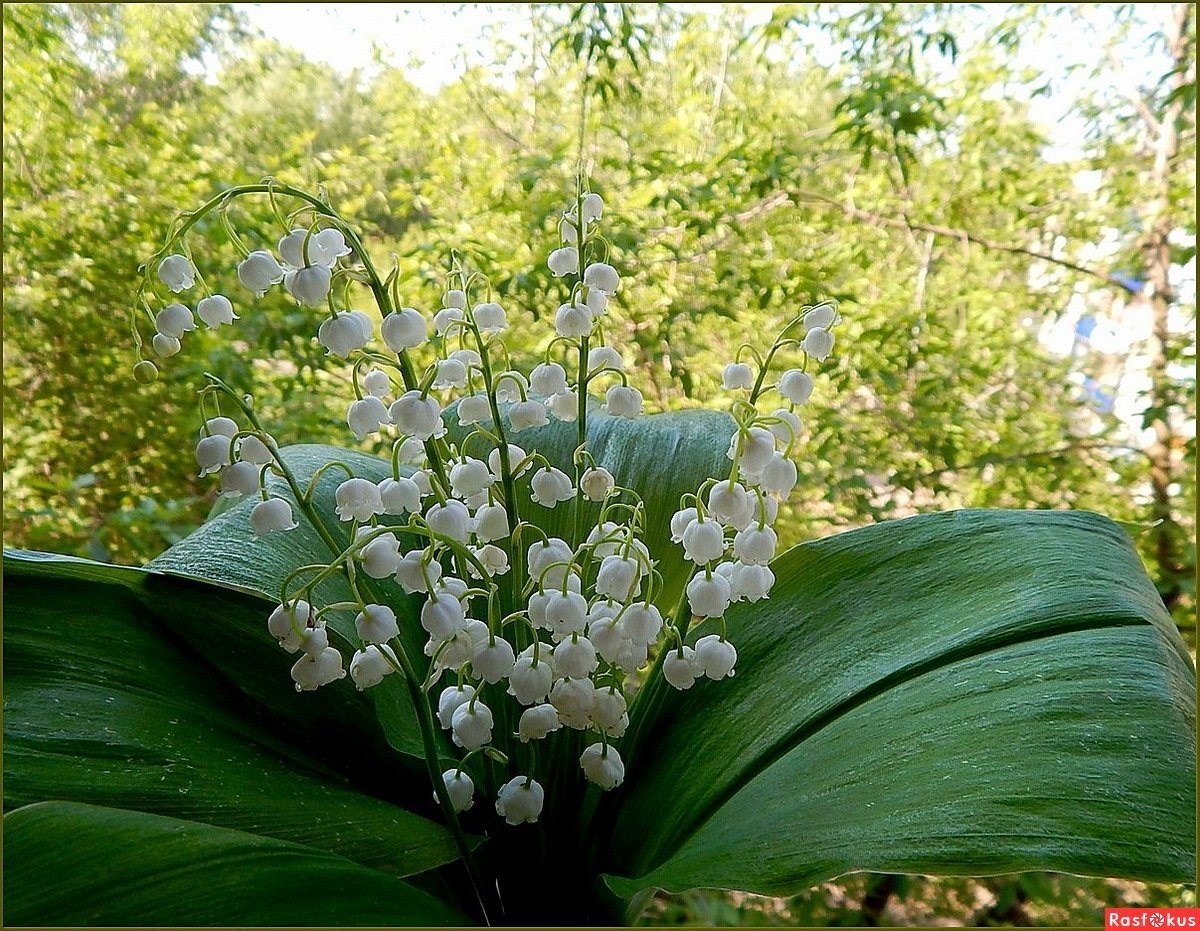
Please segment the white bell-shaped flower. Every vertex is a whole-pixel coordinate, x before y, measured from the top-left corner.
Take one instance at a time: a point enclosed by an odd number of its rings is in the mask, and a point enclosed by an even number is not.
[[[158,332],[175,339],[182,339],[185,334],[196,329],[192,312],[185,305],[178,303],[173,303],[167,305],[158,312],[155,319],[156,327]]]
[[[444,390],[452,388],[463,388],[467,385],[468,377],[468,371],[466,365],[460,360],[452,358],[436,361],[435,376],[431,386],[435,390]]]
[[[426,550],[413,550],[403,555],[396,569],[395,578],[407,594],[427,593],[438,584],[442,574],[441,564],[435,560],[426,560]]]
[[[330,269],[321,265],[313,265],[288,271],[284,274],[284,287],[299,304],[311,307],[319,307],[325,304],[330,289],[332,278]]]
[[[648,645],[656,642],[663,627],[663,620],[660,610],[653,604],[634,603],[627,608],[621,617],[619,627],[623,636],[636,643]]]
[[[523,374],[515,370],[507,370],[496,376],[494,383],[494,391],[497,402],[504,404],[516,404],[522,400],[523,392],[527,394],[529,389],[529,382]]]
[[[229,437],[218,434],[202,437],[196,445],[195,456],[200,469],[201,476],[218,472],[223,468],[231,464],[231,447],[232,443]]]
[[[535,664],[534,649],[531,645],[517,657],[514,666],[508,676],[509,682],[508,692],[522,705],[530,705],[543,701],[548,694],[553,683],[553,668],[548,648],[541,647]]]
[[[542,580],[548,587],[554,587],[554,583],[547,579],[543,580],[543,574],[550,566],[568,561],[572,558],[573,552],[570,546],[563,540],[559,538],[549,538],[544,541],[538,540],[531,544],[527,551],[527,565],[530,576],[534,581]],[[561,586],[562,577],[560,573],[558,580],[559,588]]]
[[[381,399],[386,397],[391,393],[392,383],[388,373],[380,369],[371,369],[363,375],[362,382],[363,389],[369,396]]]
[[[437,714],[440,725],[445,729],[450,729],[454,711],[474,697],[476,691],[474,687],[468,684],[449,687],[443,690],[439,697]]]
[[[304,654],[292,668],[291,675],[296,685],[296,691],[310,691],[343,678],[347,674],[342,664],[342,656],[336,648],[327,647],[318,655]]]
[[[692,615],[699,617],[720,617],[726,612],[732,600],[731,587],[729,582],[719,574],[714,574],[710,577],[701,571],[688,583],[686,591]]]
[[[596,193],[586,193],[582,199],[581,207],[583,216],[586,221],[592,221],[597,220],[602,216],[604,207],[604,202],[601,196]]]
[[[475,786],[472,779],[465,771],[456,769],[448,769],[441,775],[454,811],[460,813],[467,811],[473,806]],[[435,792],[435,801],[437,797]]]
[[[297,599],[285,605],[278,605],[268,618],[267,626],[269,631],[287,652],[295,653],[300,650],[309,631],[324,626],[324,621],[318,618],[312,606],[303,599]]]
[[[585,749],[580,758],[580,763],[587,780],[609,791],[623,783],[625,771],[623,763],[616,749],[601,743],[594,743]]]
[[[580,486],[586,498],[591,501],[596,502],[604,500],[613,490],[615,486],[615,477],[604,467],[593,467],[585,471],[581,477]]]
[[[714,634],[700,638],[695,645],[693,663],[698,673],[714,680],[718,680],[734,675],[734,669],[737,659],[737,652],[733,644]]]
[[[781,376],[777,386],[779,393],[794,405],[802,405],[809,399],[813,390],[813,380],[811,376],[798,369],[791,369],[784,372]]]
[[[493,715],[489,707],[477,699],[459,706],[453,713],[451,727],[451,735],[454,743],[468,751],[477,749],[488,743],[491,739],[494,722]]]
[[[608,414],[632,419],[638,417],[643,412],[643,398],[641,392],[635,388],[623,385],[614,385],[607,390],[604,409]]]
[[[257,504],[251,513],[250,520],[253,531],[256,537],[261,537],[269,533],[288,531],[296,528],[298,524],[293,518],[291,506],[286,500],[279,498],[271,498]]]
[[[344,234],[338,229],[330,227],[316,232],[313,237],[319,251],[319,257],[322,263],[332,266],[336,263],[337,258],[350,254],[351,250],[345,239]]]
[[[689,524],[698,519],[698,511],[696,507],[686,507],[674,513],[670,521],[671,542],[681,545],[683,537],[683,533]]]
[[[423,315],[416,308],[406,307],[388,314],[383,320],[381,326],[381,336],[388,348],[397,353],[421,346],[428,340],[428,324]]]
[[[490,472],[487,465],[484,461],[468,457],[454,463],[450,470],[449,476],[452,492],[457,498],[468,498],[487,490],[495,481],[495,477]]]
[[[500,788],[495,806],[498,815],[504,817],[509,826],[537,822],[544,804],[544,790],[537,781],[525,776],[517,776]]]
[[[450,499],[445,502],[432,505],[426,513],[426,521],[432,530],[455,541],[466,543],[473,528],[469,510],[461,501]]]
[[[754,515],[756,499],[742,484],[736,482],[720,481],[710,489],[707,502],[709,514],[716,520],[735,529],[739,530],[748,525]]]
[[[723,371],[722,387],[726,390],[749,390],[753,388],[755,378],[754,373],[750,365],[746,363],[733,362],[726,365]]]
[[[314,241],[315,235],[310,238],[308,229],[300,228],[295,228],[277,242],[277,249],[284,262],[293,268],[302,268],[306,266],[326,263],[319,261],[323,257],[321,247]]]
[[[612,370],[619,371],[623,370],[623,361],[619,353],[613,348],[609,346],[598,346],[589,350],[587,364],[589,375],[594,375],[604,370]]]
[[[196,312],[202,321],[211,329],[215,329],[222,325],[230,325],[239,318],[234,312],[232,302],[222,294],[216,294],[200,300],[197,305]]]
[[[738,433],[732,438],[730,448],[727,455],[730,460],[734,459],[739,445],[741,446],[740,470],[750,481],[757,478],[775,453],[775,436],[769,430],[759,426],[752,426],[745,435]]]
[[[602,559],[595,583],[595,591],[599,595],[613,599],[621,603],[627,602],[635,593],[641,577],[640,567],[636,559],[618,554],[611,554]]]
[[[548,703],[541,703],[526,709],[521,715],[518,725],[518,736],[523,743],[544,738],[549,734],[560,729],[562,725],[555,707]]]
[[[683,531],[682,542],[686,557],[699,565],[705,565],[721,558],[725,551],[725,542],[721,525],[712,519],[703,521],[695,520]]]
[[[831,303],[822,303],[812,308],[804,314],[802,322],[806,329],[818,328],[829,330],[836,320],[837,316],[837,310],[835,305]]]
[[[733,550],[738,559],[747,564],[764,565],[770,562],[774,557],[778,541],[777,533],[769,526],[758,527],[756,523],[738,532],[734,539]]]
[[[240,429],[237,423],[231,417],[220,416],[207,419],[199,434],[200,438],[212,435],[222,435],[232,439],[236,436]]]
[[[546,404],[549,411],[556,419],[565,422],[576,422],[578,418],[578,394],[573,390],[552,395],[547,399]]]
[[[272,450],[274,446],[274,440],[268,435],[264,434],[265,440],[257,435],[249,435],[241,439],[237,448],[237,455],[240,460],[250,462],[261,467],[275,462],[275,456]]]
[[[767,565],[750,565],[739,563],[734,565],[730,578],[731,592],[736,600],[745,600],[753,602],[767,598],[775,580],[773,573]]]
[[[261,250],[250,253],[238,266],[237,273],[240,282],[258,297],[262,297],[272,286],[283,280],[285,273],[279,263],[271,253]]]
[[[492,577],[499,576],[507,573],[510,567],[508,555],[503,549],[493,544],[489,544],[473,549],[473,553],[488,575]],[[472,576],[479,577],[479,573],[475,566],[471,565],[469,569]]]
[[[611,296],[619,290],[620,284],[620,276],[614,267],[605,263],[592,263],[586,267],[583,280],[585,285]]]
[[[372,516],[382,514],[384,509],[378,485],[363,478],[352,478],[341,483],[335,493],[335,511],[341,521],[357,520],[361,522],[369,520]]]
[[[590,531],[585,541],[587,545],[593,547],[592,556],[596,559],[602,559],[619,551],[622,547],[626,538],[625,530],[619,525],[611,521],[605,521]]]
[[[570,500],[575,494],[569,477],[559,469],[551,467],[541,469],[535,473],[531,481],[531,497],[534,502],[546,508],[552,508],[561,502]]]
[[[423,441],[441,435],[446,431],[441,416],[441,409],[435,398],[428,396],[422,397],[420,391],[414,389],[397,398],[388,409],[393,423],[403,433]]]
[[[227,466],[221,470],[220,477],[221,496],[233,498],[256,495],[261,491],[259,468],[252,463],[241,461]]]
[[[192,287],[195,282],[195,271],[190,260],[185,255],[173,254],[162,259],[157,268],[157,274],[160,281],[174,293],[179,293]]]
[[[369,643],[382,644],[399,634],[398,622],[395,613],[389,606],[380,604],[368,604],[356,615],[355,622],[356,633],[363,641]]]
[[[585,637],[576,635],[566,638],[554,648],[552,663],[555,676],[562,678],[581,678],[591,675],[598,666],[597,652],[591,641]]]
[[[512,405],[508,412],[511,432],[517,433],[527,429],[543,426],[549,422],[545,406],[537,400],[530,399]]]
[[[356,652],[351,660],[349,671],[352,680],[359,691],[372,687],[381,683],[385,677],[395,671],[393,664],[397,659],[390,646],[370,644],[363,649]]]
[[[362,348],[369,342],[370,334],[365,332],[361,320],[349,313],[342,313],[337,316],[326,318],[318,327],[318,340],[328,353],[346,359],[352,352]]]
[[[564,303],[557,308],[555,316],[555,328],[558,335],[568,339],[577,339],[591,335],[594,324],[594,314],[585,304],[577,303]]]
[[[378,433],[383,425],[391,422],[387,408],[377,396],[369,395],[350,403],[347,413],[347,423],[351,431],[359,441],[369,435]]]
[[[664,660],[662,669],[664,677],[671,686],[680,690],[687,690],[694,684],[697,674],[694,664],[694,651],[689,647],[685,646],[682,651],[682,656],[676,646],[670,649]]]
[[[461,289],[448,289],[443,296],[443,307],[448,308],[461,309],[465,309],[467,305],[467,299],[465,291]]]
[[[491,417],[491,412],[489,398],[485,395],[471,395],[460,400],[456,408],[456,412],[461,426],[468,426],[488,421]]]
[[[604,292],[596,288],[588,288],[585,301],[586,305],[596,318],[607,314],[609,296]]]
[[[762,473],[759,483],[763,490],[780,498],[786,499],[791,493],[797,481],[797,468],[794,462],[781,454],[776,453],[767,464]]]
[[[589,620],[587,627],[588,638],[594,646],[598,654],[609,663],[615,663],[627,648],[626,638],[623,634],[619,624],[613,616],[602,616]]]
[[[474,674],[489,684],[494,684],[509,676],[513,670],[516,659],[514,651],[510,643],[502,637],[497,637],[491,642],[486,641],[475,649],[471,662]]]
[[[627,702],[621,690],[612,686],[597,689],[594,695],[591,716],[593,724],[602,734],[617,737],[622,735],[616,731],[623,732],[622,721],[627,711]]]
[[[561,679],[554,684],[549,696],[549,701],[555,708],[562,723],[574,729],[584,730],[590,726],[590,716],[595,694],[595,686],[590,678],[579,678],[577,679]]]
[[[548,268],[555,277],[559,277],[577,272],[579,259],[577,249],[571,246],[566,246],[552,251],[547,260]]]
[[[438,336],[446,337],[456,331],[461,332],[464,325],[465,315],[462,309],[455,307],[445,307],[434,314],[433,321],[434,329]]]
[[[411,478],[402,477],[398,479],[384,479],[378,485],[384,514],[394,516],[400,516],[406,513],[415,513],[420,511],[421,506],[420,502],[421,498],[420,490],[415,482]]]
[[[537,365],[530,374],[530,387],[535,394],[543,396],[549,396],[567,391],[568,387],[566,371],[561,365],[555,362],[543,363]]]
[[[587,611],[587,601],[581,594],[568,590],[565,594],[559,589],[547,593],[544,609],[543,623],[559,640],[576,633],[583,633],[585,626],[585,619]]]
[[[772,412],[771,417],[780,421],[771,424],[768,428],[776,439],[776,443],[781,449],[786,448],[800,437],[802,429],[802,419],[793,412],[786,409],[780,408]]]
[[[479,508],[474,515],[475,535],[478,542],[484,544],[509,537],[511,533],[507,510],[502,504],[488,504]]]
[[[834,343],[834,337],[832,333],[820,327],[815,327],[808,330],[801,344],[801,348],[819,362],[824,362],[832,351]]]
[[[181,351],[182,345],[180,340],[162,333],[155,333],[151,343],[153,351],[161,358],[167,358],[176,354]]]
[[[473,311],[473,316],[476,324],[483,335],[492,335],[502,332],[508,325],[506,313],[500,304],[493,302],[477,304]]]
[[[399,541],[394,534],[383,534],[373,539],[362,548],[358,555],[364,570],[370,578],[381,579],[394,575],[400,562]]]
[[[427,600],[422,608],[420,618],[422,626],[432,637],[441,640],[448,640],[465,627],[466,617],[462,604],[457,598],[447,595],[434,595]]]

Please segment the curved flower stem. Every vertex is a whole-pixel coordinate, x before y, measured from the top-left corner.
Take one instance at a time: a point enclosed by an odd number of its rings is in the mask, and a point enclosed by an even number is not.
[[[405,652],[401,650],[397,655],[403,658],[401,664],[420,729],[425,759],[436,794],[464,863],[471,884],[485,922],[490,923],[482,892],[487,887],[482,883],[470,846],[465,837],[442,778],[436,747],[435,731],[428,699],[420,689],[420,681]],[[342,554],[343,549],[323,522],[310,501],[306,499],[294,474],[280,456],[276,455],[276,466],[292,493],[304,515],[335,556]],[[220,378],[207,372],[206,377],[229,396],[258,432],[265,432],[261,423],[249,405]]]

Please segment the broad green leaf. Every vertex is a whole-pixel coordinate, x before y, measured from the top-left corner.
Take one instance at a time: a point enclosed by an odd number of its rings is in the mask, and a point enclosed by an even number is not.
[[[665,608],[675,605],[689,576],[680,546],[670,544],[669,522],[683,493],[694,492],[705,479],[729,475],[730,460],[725,456],[735,428],[730,415],[706,410],[684,411],[643,416],[632,420],[604,414],[596,404],[588,414],[588,448],[598,464],[610,470],[619,485],[634,489],[648,505],[645,540],[664,579],[664,590],[657,600]],[[574,475],[572,456],[578,444],[577,424],[553,421],[545,427],[528,429],[508,438],[528,452],[537,451],[569,475]],[[550,510],[533,503],[527,493],[522,493],[521,515],[554,536],[571,539],[573,504],[567,501]],[[584,515],[584,526],[594,525],[601,505],[588,503]],[[446,417],[455,439],[466,435],[451,412]],[[472,455],[482,455],[486,440],[476,438],[467,448]],[[520,482],[521,490],[528,489],[528,477]]]
[[[457,858],[455,846],[445,828],[362,789],[399,799],[427,797],[427,777],[406,771],[365,719],[371,710],[347,685],[296,695],[283,663],[253,670],[270,701],[254,702],[174,633],[163,617],[181,610],[180,589],[153,590],[153,608],[147,606],[146,572],[71,560],[28,559],[10,553],[5,561],[5,807],[63,798],[186,818],[321,847],[399,875],[419,872]],[[229,618],[239,595],[191,581],[183,595],[211,612],[213,628]],[[255,610],[237,615],[249,642],[261,635],[262,602],[254,600]],[[286,699],[292,703],[297,720],[312,713],[306,732],[270,713]],[[318,751],[324,745],[356,761],[346,768]],[[347,773],[361,777],[361,785],[350,784]]]
[[[702,681],[685,693],[660,691],[661,705],[628,774],[608,858],[612,887],[625,896],[655,885],[672,891],[707,885],[781,895],[854,870],[972,875],[1038,869],[1167,881],[1195,881],[1195,671],[1127,537],[1108,520],[1084,512],[965,512],[925,516],[866,528],[795,548],[776,561],[777,584],[767,602],[736,607],[728,616],[729,635],[740,651],[737,675],[720,683]]]
[[[381,925],[462,926],[470,921],[450,906],[410,884],[325,851],[206,824],[129,811],[73,803],[47,802],[21,808],[5,816],[4,916],[8,925],[72,926],[377,926]]]
[[[328,563],[335,554],[300,513],[285,482],[277,478],[271,481],[271,490],[291,501],[299,526],[294,530],[255,539],[248,518],[257,501],[247,500],[226,509],[148,564],[147,568],[164,573],[238,586],[278,603],[284,579],[301,565]],[[296,445],[280,451],[304,491],[312,474],[328,463],[341,460],[349,465],[356,475],[376,482],[392,474],[388,460],[349,449],[316,445]],[[379,719],[392,746],[416,758],[423,752],[416,720],[402,682],[395,675],[367,693],[378,708]],[[405,594],[395,582],[366,579],[366,584],[396,610],[401,620],[402,639],[413,661],[423,668],[425,659],[421,651],[426,638],[417,621],[421,599]],[[349,543],[349,524],[339,521],[334,510],[334,491],[347,478],[345,471],[335,467],[324,472],[313,495],[316,510],[329,534],[343,546]],[[244,665],[228,665],[228,643],[217,643],[211,651],[204,642],[196,642],[196,649],[227,672],[236,681],[248,678],[251,670]],[[344,577],[336,575],[316,586],[317,603],[326,604],[352,599]],[[330,625],[352,643],[357,643],[352,612],[332,612]],[[273,664],[286,676],[278,650]]]

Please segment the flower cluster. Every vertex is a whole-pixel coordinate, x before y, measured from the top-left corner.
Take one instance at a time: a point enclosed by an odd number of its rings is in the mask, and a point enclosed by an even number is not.
[[[803,308],[764,356],[744,345],[722,373],[736,425],[728,450],[731,470],[670,505],[672,538],[695,568],[679,608],[666,618],[659,603],[665,584],[644,537],[654,503],[621,484],[588,444],[589,396],[609,416],[636,418],[643,413],[643,396],[628,380],[621,354],[604,342],[605,322],[623,282],[600,230],[605,204],[599,195],[582,189],[559,221],[559,246],[548,255],[548,270],[568,286],[554,317],[555,336],[528,375],[513,367],[503,341],[509,318],[484,277],[455,262],[438,308],[431,313],[402,305],[396,270],[383,282],[348,226],[321,200],[278,186],[267,190],[303,200],[273,252],[242,248],[237,278],[260,299],[278,284],[301,306],[328,308],[315,336],[328,354],[349,361],[354,392],[345,419],[355,439],[384,438],[390,447],[391,475],[379,482],[356,475],[344,462],[326,465],[301,490],[272,438],[242,397],[211,376],[196,456],[201,475],[217,475],[222,495],[259,497],[248,518],[257,537],[296,528],[293,503],[309,518],[319,475],[333,467],[347,473],[335,492],[335,510],[346,531],[328,565],[303,567],[290,575],[266,626],[284,650],[296,657],[290,674],[298,691],[314,690],[348,676],[359,690],[374,688],[397,671],[431,695],[433,718],[462,752],[449,769],[432,759],[436,796],[456,813],[474,807],[479,767],[497,766],[506,777],[493,802],[496,814],[512,825],[538,820],[547,798],[532,748],[575,731],[585,734],[576,772],[605,791],[621,785],[626,767],[617,744],[629,728],[635,682],[658,674],[676,690],[735,675],[738,651],[726,636],[725,615],[733,603],[768,598],[778,538],[772,524],[798,479],[791,457],[803,428],[797,412],[814,390],[807,362],[829,357],[838,316],[832,303]],[[155,353],[170,357],[196,322],[187,306],[172,302],[153,314]],[[521,435],[552,422],[573,424],[579,440],[571,463],[551,462]],[[156,263],[157,278],[174,294],[204,283],[188,255],[172,252]],[[378,333],[370,315],[335,301],[339,278],[367,282],[382,314]],[[196,304],[196,314],[211,328],[237,320],[229,299],[211,293]],[[313,593],[318,583],[336,573],[348,579],[353,600],[318,606]],[[416,617],[400,616],[380,593],[382,579],[423,600]],[[532,519],[538,511],[567,508],[573,532],[549,537]],[[326,623],[330,612],[353,610],[356,642],[347,647]],[[771,365],[781,350],[802,352],[806,367],[787,369],[770,385]],[[404,635],[419,624],[425,660],[408,654]],[[290,497],[268,490],[271,473],[285,478]],[[760,399],[772,390],[779,398],[770,414],[760,411]],[[691,643],[688,628],[708,622],[713,630]],[[241,421],[220,411],[220,400],[231,401]],[[264,189],[251,185],[224,198]],[[593,503],[599,517],[584,524]]]

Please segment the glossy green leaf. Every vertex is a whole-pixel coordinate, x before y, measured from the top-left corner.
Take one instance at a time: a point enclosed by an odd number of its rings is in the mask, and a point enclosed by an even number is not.
[[[726,455],[735,427],[730,415],[706,410],[679,411],[630,419],[608,416],[596,406],[588,414],[588,448],[598,464],[612,472],[618,484],[633,489],[650,505],[644,538],[664,579],[664,589],[657,602],[668,608],[676,603],[689,576],[681,548],[670,543],[669,521],[682,494],[695,491],[706,478],[728,476],[730,463]],[[577,424],[554,421],[544,427],[528,429],[508,438],[528,452],[537,451],[569,475],[574,475],[572,456],[578,444]],[[550,510],[534,504],[524,492],[521,515],[554,536],[571,539],[573,504],[567,501]],[[601,505],[587,504],[583,526],[594,525]],[[465,434],[453,414],[447,414],[452,436],[461,437]],[[467,451],[480,456],[485,440],[474,440]],[[519,484],[526,489],[527,478]]]
[[[299,526],[293,530],[255,539],[248,517],[257,500],[245,500],[218,513],[197,530],[149,563],[147,568],[163,573],[238,586],[278,603],[284,579],[299,566],[328,563],[335,554],[300,513],[284,480],[272,478],[271,491],[291,501]],[[282,449],[282,456],[304,490],[315,471],[334,461],[346,462],[356,475],[376,482],[392,474],[388,460],[349,449],[317,445],[297,445]],[[367,693],[378,709],[379,719],[392,746],[414,758],[422,755],[420,736],[410,702],[399,677],[392,677]],[[417,621],[421,599],[405,594],[395,582],[365,579],[366,584],[394,608],[401,619],[402,640],[414,661],[423,665],[422,648],[426,638]],[[349,542],[349,524],[337,519],[334,509],[334,491],[347,476],[343,469],[333,468],[325,470],[314,491],[314,505],[328,533],[343,546]],[[235,681],[246,677],[250,670],[244,665],[229,667],[229,643],[221,642],[211,651],[200,641],[194,646],[213,662],[223,667]],[[352,599],[343,576],[333,576],[316,586],[317,602],[324,604]],[[329,624],[349,641],[357,644],[352,612],[330,612]],[[277,650],[274,665],[287,674]]]
[[[209,825],[141,813],[74,803],[48,802],[22,808],[5,815],[4,915],[7,925],[76,926],[378,926],[382,925],[463,926],[470,921],[440,900],[408,883],[322,850]]]
[[[1170,881],[1195,881],[1195,673],[1184,647],[1123,531],[1088,512],[965,512],[924,516],[867,528],[797,547],[776,561],[777,584],[768,602],[739,606],[728,615],[729,635],[740,651],[736,677],[720,683],[701,681],[688,692],[661,692],[659,712],[629,773],[608,857],[613,887],[626,896],[654,885],[675,891],[704,885],[782,895],[852,870],[973,875],[1033,869]]]
[[[142,570],[8,554],[5,563],[5,701],[4,784],[6,808],[47,800],[68,799],[181,817],[324,848],[401,876],[455,860],[457,851],[445,828],[393,802],[416,799],[431,812],[427,776],[405,770],[368,718],[372,708],[348,686],[296,695],[287,672],[288,657],[273,647],[282,664],[258,667],[259,691],[272,700],[256,703],[172,631],[188,601],[211,613],[213,627],[239,623],[248,643],[264,636],[260,599],[233,615],[238,595],[211,585],[160,579],[149,591],[142,587],[153,580]],[[295,709],[292,721],[272,714],[287,701]],[[203,637],[202,618],[196,621],[196,637]],[[307,731],[296,725],[308,713]]]

